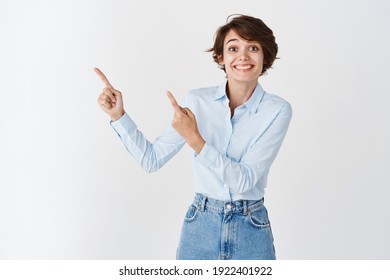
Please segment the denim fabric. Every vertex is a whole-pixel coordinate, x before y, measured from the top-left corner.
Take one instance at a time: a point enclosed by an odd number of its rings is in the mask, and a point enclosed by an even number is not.
[[[222,201],[209,198],[201,194],[196,194],[193,202],[190,206],[185,216],[176,257],[179,260],[189,259],[196,260],[215,260],[219,259],[226,260],[246,260],[275,259],[274,242],[267,211],[264,205],[264,199],[256,200]]]

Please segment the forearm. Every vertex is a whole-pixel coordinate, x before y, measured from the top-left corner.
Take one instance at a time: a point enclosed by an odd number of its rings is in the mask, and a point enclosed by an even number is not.
[[[256,173],[253,167],[245,163],[240,162],[236,162],[206,143],[200,153],[196,156],[196,160],[227,186],[235,193],[242,193],[247,191],[254,187],[256,183],[261,177],[265,170],[256,169]],[[259,162],[256,166],[260,167]],[[263,169],[267,167],[264,165]]]
[[[219,151],[218,148],[206,143],[198,155],[196,155],[196,160],[227,186],[235,193],[243,193],[253,188],[263,177],[268,175],[269,170],[279,151],[287,131],[291,115],[290,106],[286,111],[273,121],[272,124],[242,156],[238,160],[234,160],[228,156],[229,152],[223,151]]]
[[[122,118],[115,122],[111,122],[111,125],[117,133],[127,150],[146,172],[154,172],[161,168],[164,164],[178,152],[184,144],[184,141],[171,129],[167,129],[152,143],[145,138],[141,131],[138,130],[136,125],[132,119],[125,113]]]
[[[200,134],[198,134],[196,135],[190,139],[186,141],[189,146],[198,154],[200,153],[206,142],[205,141]]]

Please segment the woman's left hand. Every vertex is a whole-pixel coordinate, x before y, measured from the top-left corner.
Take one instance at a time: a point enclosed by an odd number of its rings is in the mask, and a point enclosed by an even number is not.
[[[167,95],[173,107],[174,111],[174,116],[172,122],[172,127],[182,136],[189,146],[195,150],[195,152],[199,154],[205,143],[204,139],[202,137],[199,132],[195,116],[189,108],[182,108],[177,102],[173,96],[171,92],[167,91]]]

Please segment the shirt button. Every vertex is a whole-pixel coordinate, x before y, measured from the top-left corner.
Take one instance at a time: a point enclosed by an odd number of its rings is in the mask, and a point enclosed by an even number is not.
[[[229,211],[230,210],[234,207],[230,204],[227,204],[226,207]]]

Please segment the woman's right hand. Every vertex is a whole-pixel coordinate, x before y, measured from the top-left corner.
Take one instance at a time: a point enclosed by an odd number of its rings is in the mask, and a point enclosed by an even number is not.
[[[98,103],[101,109],[105,112],[110,116],[112,121],[116,121],[122,117],[125,113],[124,108],[122,96],[121,92],[115,89],[110,83],[106,77],[101,71],[101,70],[95,67],[94,69],[95,73],[99,76],[105,85],[105,87],[97,100]]]

